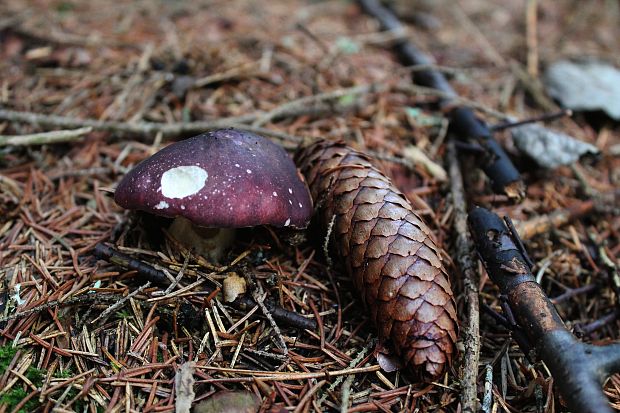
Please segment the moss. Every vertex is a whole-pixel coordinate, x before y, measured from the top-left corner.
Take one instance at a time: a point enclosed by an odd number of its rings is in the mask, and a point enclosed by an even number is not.
[[[9,392],[5,394],[0,397],[0,405],[7,406],[7,411],[12,411],[28,394],[23,388],[19,387],[13,387]],[[33,397],[17,412],[22,413],[26,413],[35,411],[39,405],[38,397]]]
[[[7,411],[11,411],[16,406],[28,395],[28,392],[22,388],[22,384],[16,383],[11,389],[10,391],[0,396],[0,405],[7,405]],[[0,375],[3,375],[19,349],[8,345],[0,346]],[[37,387],[41,387],[46,371],[29,366],[24,375],[29,380]],[[25,404],[18,412],[29,412],[34,411],[39,405],[38,397],[34,397]]]
[[[0,375],[3,375],[8,367],[8,366],[19,349],[6,345],[0,347]]]

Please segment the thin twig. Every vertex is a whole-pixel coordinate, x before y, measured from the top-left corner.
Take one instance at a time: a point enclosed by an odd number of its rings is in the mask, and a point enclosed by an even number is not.
[[[94,130],[134,135],[153,136],[160,131],[166,137],[191,133],[202,132],[207,130],[225,127],[247,120],[245,116],[211,121],[167,123],[139,122],[132,123],[116,121],[105,121],[93,119],[81,119],[70,117],[42,114],[30,112],[23,112],[0,109],[0,120],[26,123],[43,127],[52,127],[73,128],[90,127]]]
[[[335,377],[359,374],[363,373],[374,372],[381,370],[380,365],[374,365],[356,368],[350,368],[334,371],[313,372],[305,373],[292,373],[268,371],[259,371],[243,369],[222,368],[216,366],[207,365],[203,366],[197,366],[197,369],[202,369],[226,373],[239,374],[247,374],[248,376],[235,378],[231,377],[220,379],[207,379],[206,382],[229,381],[227,380],[240,382],[247,381],[251,382],[258,378],[264,381],[285,381],[304,380],[325,378],[327,381]]]
[[[99,320],[106,317],[117,309],[121,307],[130,299],[143,291],[151,285],[151,281],[147,281],[146,283],[138,288],[109,307],[105,310],[97,317],[90,323],[93,324]]]
[[[283,117],[287,117],[299,113],[306,113],[309,109],[318,104],[340,99],[344,97],[370,94],[386,89],[385,85],[376,83],[369,84],[335,90],[301,98],[281,105],[266,113],[255,120],[251,126],[260,126],[265,124],[276,118]],[[342,104],[338,101],[326,107],[324,106],[319,107],[323,110],[332,109],[330,110],[341,112],[338,107],[342,108],[351,107],[351,104]]]
[[[537,0],[528,0],[526,7],[526,32],[527,54],[527,68],[528,74],[534,78],[538,77],[538,32],[538,13],[537,15],[538,4]]]
[[[475,270],[473,255],[474,247],[467,228],[467,207],[464,189],[463,179],[460,169],[454,142],[449,141],[447,151],[447,156],[449,167],[451,194],[455,217],[453,223],[454,232],[456,236],[456,244],[457,260],[464,278],[463,282],[467,306],[467,319],[463,342],[465,347],[463,359],[463,373],[461,399],[463,411],[473,413],[478,411],[477,402],[477,374],[480,355],[479,308],[478,288],[479,278]]]
[[[79,129],[67,130],[62,130],[23,135],[10,136],[4,135],[0,135],[0,147],[5,146],[24,146],[63,143],[75,141],[84,135],[89,133],[94,129],[91,127],[84,127]]]
[[[272,327],[276,336],[279,345],[285,356],[288,354],[288,348],[279,327],[275,321],[271,313],[264,303],[266,293],[262,294],[258,291],[253,292],[253,297]]]
[[[121,297],[116,294],[104,294],[92,292],[82,295],[72,297],[62,301],[58,300],[54,300],[41,305],[36,306],[27,310],[0,317],[0,324],[13,319],[21,318],[56,307],[63,307],[90,302],[113,301],[117,300]]]
[[[493,125],[490,129],[494,132],[529,124],[539,122],[546,122],[558,119],[566,116],[571,117],[573,112],[569,109],[563,109],[563,110],[546,113],[541,115],[517,121],[509,121],[499,124]]]

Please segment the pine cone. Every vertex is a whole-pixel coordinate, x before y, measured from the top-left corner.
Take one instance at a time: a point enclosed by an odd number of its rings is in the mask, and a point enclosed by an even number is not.
[[[342,260],[377,328],[380,340],[390,342],[394,350],[404,361],[414,375],[426,379],[437,378],[452,360],[457,333],[457,319],[454,299],[448,276],[442,263],[442,251],[433,239],[430,229],[414,211],[404,195],[370,161],[369,157],[346,146],[344,142],[320,140],[306,147],[300,148],[295,158],[297,165],[306,177],[320,220],[326,229],[333,224],[331,236],[335,243],[338,257]]]

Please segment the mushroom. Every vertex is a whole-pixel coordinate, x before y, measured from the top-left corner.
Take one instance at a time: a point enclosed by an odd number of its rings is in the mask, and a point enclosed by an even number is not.
[[[292,160],[283,148],[258,135],[234,129],[222,129],[205,133],[170,145],[140,163],[121,180],[114,194],[115,202],[123,208],[139,210],[164,217],[175,218],[170,227],[171,234],[181,242],[196,249],[198,253],[219,262],[224,251],[233,241],[233,228],[267,225],[279,227],[306,228],[313,210],[311,197]]]

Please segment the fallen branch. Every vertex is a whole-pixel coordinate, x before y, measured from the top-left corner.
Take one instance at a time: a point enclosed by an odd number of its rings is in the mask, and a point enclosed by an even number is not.
[[[577,340],[568,330],[551,302],[535,279],[528,264],[516,233],[511,232],[497,215],[483,208],[476,208],[469,216],[470,229],[477,249],[490,277],[498,286],[502,294],[506,296],[506,301],[519,327],[553,376],[558,390],[565,400],[571,411],[590,413],[613,413],[601,387],[610,374],[620,372],[620,343],[598,346],[583,343]]]
[[[458,96],[441,72],[432,69],[414,73],[414,83],[441,91],[444,95],[440,102],[440,106],[449,111],[452,132],[459,139],[465,141],[474,141],[485,150],[481,165],[486,175],[491,179],[493,190],[498,193],[503,193],[512,198],[520,199],[524,197],[525,187],[518,172],[502,148],[493,138],[491,132],[485,123],[476,117],[471,108],[459,105]],[[394,31],[403,30],[404,27],[394,14],[377,0],[357,0],[364,11],[377,19],[385,30]],[[404,64],[409,65],[422,65],[433,64],[432,58],[421,52],[410,41],[402,40],[395,43],[395,48]]]

